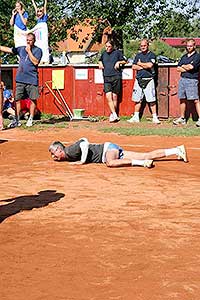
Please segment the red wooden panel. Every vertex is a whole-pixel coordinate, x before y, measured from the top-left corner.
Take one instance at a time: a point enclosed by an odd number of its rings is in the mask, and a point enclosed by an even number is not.
[[[44,68],[39,68],[39,84],[41,92],[40,98],[38,100],[38,107],[42,112],[56,114],[62,114],[62,110],[63,111],[56,98],[57,96],[59,101],[61,100],[59,94],[56,90],[53,90],[54,94],[55,92],[56,97],[52,94],[45,83],[47,82],[51,89],[52,87],[52,71],[55,70],[63,70],[64,68],[64,89],[60,91],[64,99],[70,108],[71,110],[72,104],[72,88],[73,78],[72,74],[73,72],[72,67],[58,67],[54,68],[50,67],[42,67]]]
[[[172,117],[176,117],[180,116],[180,102],[178,98],[178,82],[180,77],[180,73],[178,72],[177,71],[177,67],[175,64],[174,66],[170,66],[169,71],[169,89],[170,87],[169,96],[169,116]]]
[[[42,113],[62,114],[56,106],[55,98],[48,89],[44,83],[52,80],[52,70],[57,70],[64,69],[65,83],[65,87],[61,92],[64,98],[71,110],[74,108],[85,108],[85,115],[104,116],[102,115],[108,116],[110,113],[105,95],[103,91],[103,83],[94,83],[94,72],[98,67],[97,65],[89,66],[85,65],[81,66],[58,66],[54,67],[50,66],[39,66],[39,84],[41,92],[40,97],[38,100],[38,107]],[[180,76],[176,69],[176,65],[159,66],[158,73],[159,73],[158,80],[158,111],[160,117],[177,117],[180,113],[180,107],[177,93],[178,89],[178,83]],[[130,116],[134,110],[134,104],[131,99],[133,86],[135,78],[135,72],[133,75],[133,79],[124,79],[122,83],[122,95],[119,107],[119,115]],[[75,79],[75,73],[77,68],[86,69],[88,70],[88,79],[86,80]],[[13,72],[13,88],[15,91],[15,81],[17,66],[12,67]],[[150,115],[148,107],[146,107],[144,111],[144,115]],[[194,113],[195,109],[190,107],[190,112]],[[131,68],[131,66],[126,66],[127,70]]]
[[[95,66],[93,67],[89,67],[85,66],[87,67],[74,67],[74,85],[73,108],[81,108],[85,109],[85,115],[103,116],[105,113],[105,106],[104,99],[103,84],[96,84],[94,81],[94,72]],[[76,71],[80,73],[82,69],[86,69],[88,73],[88,79],[76,79]]]
[[[169,68],[168,67],[160,66],[162,67],[158,68],[158,82],[156,90],[157,90],[157,94],[158,110],[158,115],[159,117],[168,118],[169,114],[169,70],[168,72]]]

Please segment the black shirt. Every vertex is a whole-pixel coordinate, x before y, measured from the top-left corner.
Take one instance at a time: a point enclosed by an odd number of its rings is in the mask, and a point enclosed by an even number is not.
[[[188,54],[183,55],[180,60],[178,64],[178,66],[186,65],[189,64],[193,65],[194,68],[191,70],[185,72],[181,72],[181,77],[185,78],[194,79],[198,79],[199,70],[200,64],[200,54],[195,51],[193,55],[189,56],[188,55]]]
[[[147,63],[151,62],[154,65],[156,63],[156,57],[154,53],[150,51],[149,51],[145,53],[140,52],[138,53],[137,54],[133,62],[133,64],[138,64],[136,63],[140,60],[143,63]],[[142,69],[137,71],[136,79],[137,78],[154,78],[155,76],[155,71],[154,66],[152,68],[146,69]]]
[[[105,76],[108,77],[113,76],[117,76],[121,77],[121,70],[116,70],[114,67],[116,63],[116,62],[126,60],[126,59],[123,55],[121,51],[116,49],[111,52],[104,51],[101,56],[100,59],[100,60],[103,64],[104,67],[103,72],[104,78]]]

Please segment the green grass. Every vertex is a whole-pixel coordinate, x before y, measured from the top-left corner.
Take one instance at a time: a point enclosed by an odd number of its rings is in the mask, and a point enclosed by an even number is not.
[[[126,127],[117,127],[111,126],[113,127],[108,127],[100,128],[99,130],[105,133],[112,133],[110,132],[121,134],[119,135],[136,136],[147,136],[151,135],[164,136],[200,136],[200,128],[195,127],[193,126],[189,126],[182,128],[178,127],[162,128],[157,127],[157,128],[149,128],[141,127],[143,128],[135,127],[128,128]]]
[[[162,120],[162,124],[157,126],[153,125],[150,118],[144,116],[139,124],[128,124],[127,121],[130,117],[120,117],[122,122],[113,125],[103,122],[109,118],[105,117],[99,117],[99,122],[72,122],[68,121],[66,117],[61,116],[57,116],[50,114],[43,114],[41,120],[35,120],[33,127],[25,127],[26,121],[24,120],[21,121],[22,125],[20,128],[21,130],[36,131],[41,131],[47,129],[66,128],[83,129],[81,128],[90,129],[94,129],[102,132],[109,133],[116,133],[120,135],[133,136],[187,136],[200,136],[200,128],[195,127],[195,122],[190,119],[189,120],[186,126],[182,127],[172,125],[172,119]],[[10,120],[6,119],[5,118],[4,123],[5,128],[10,122]]]

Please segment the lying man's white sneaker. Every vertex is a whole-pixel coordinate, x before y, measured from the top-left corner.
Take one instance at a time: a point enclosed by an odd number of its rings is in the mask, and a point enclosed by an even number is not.
[[[178,152],[177,156],[179,160],[182,160],[187,163],[188,161],[186,150],[184,145],[179,145],[181,146],[177,146]]]
[[[156,124],[161,124],[160,120],[156,117],[155,119],[155,116],[152,120],[153,123]]]
[[[31,118],[29,118],[26,124],[26,127],[32,127],[33,125],[33,119]]]
[[[139,123],[140,122],[139,117],[138,117],[134,115],[134,116],[131,117],[131,119],[127,120],[127,122],[132,123]]]
[[[146,160],[145,159],[144,164],[143,166],[147,168],[152,168],[153,166],[153,160]]]

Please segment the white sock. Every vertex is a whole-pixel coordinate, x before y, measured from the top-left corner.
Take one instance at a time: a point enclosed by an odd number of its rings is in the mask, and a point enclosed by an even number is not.
[[[118,118],[117,114],[115,113],[117,112],[113,112],[112,114],[114,118]]]
[[[29,120],[33,120],[33,116],[30,115],[29,118]]]
[[[134,112],[134,116],[139,118],[139,112]]]
[[[157,118],[157,114],[155,112],[154,114],[153,112],[152,117],[156,119]]]
[[[176,148],[171,148],[163,150],[165,151],[165,156],[166,156],[175,155],[173,154],[177,155],[178,153],[178,149]]]
[[[133,167],[135,165],[140,166],[144,166],[144,164],[145,160],[136,160],[132,159],[131,164]]]

